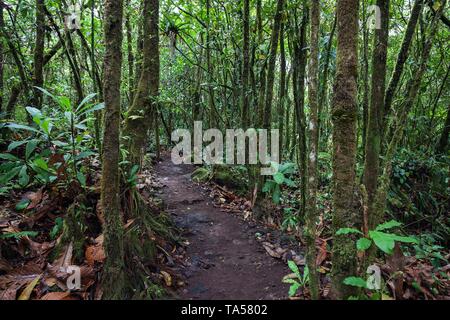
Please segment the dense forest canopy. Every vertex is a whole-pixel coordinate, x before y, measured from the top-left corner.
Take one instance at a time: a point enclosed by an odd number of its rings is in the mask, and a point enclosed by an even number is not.
[[[288,246],[273,243],[256,233],[270,259],[278,259],[294,273],[284,278],[286,296],[308,299],[442,299],[450,297],[449,249],[450,237],[449,147],[450,117],[450,9],[447,0],[204,0],[198,1],[176,0],[12,0],[0,2],[0,299],[32,298],[135,299],[163,298],[187,286],[178,269],[190,253],[181,225],[161,201],[159,190],[168,166],[176,129],[192,130],[200,120],[204,130],[216,128],[225,134],[227,129],[278,129],[279,165],[273,176],[260,175],[261,164],[202,164],[192,169],[192,182],[209,189],[218,205],[238,215],[244,221],[262,225],[290,241]],[[18,280],[14,267],[26,275],[51,274],[55,269],[39,264],[44,260],[66,268],[70,265],[82,265],[82,285],[77,294],[42,286],[46,276]],[[370,285],[366,270],[378,270],[382,285]],[[188,199],[180,210],[187,216],[192,200]],[[169,185],[164,197],[178,199]]]

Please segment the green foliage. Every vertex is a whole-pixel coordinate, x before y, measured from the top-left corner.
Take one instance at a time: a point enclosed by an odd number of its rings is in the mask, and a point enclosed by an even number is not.
[[[92,138],[89,134],[88,123],[94,120],[88,116],[93,112],[103,108],[104,104],[91,104],[90,102],[96,95],[90,93],[78,106],[73,107],[69,98],[62,96],[55,96],[41,88],[37,88],[56,102],[59,108],[47,109],[51,115],[46,115],[45,108],[41,110],[31,107],[26,107],[26,111],[32,119],[34,126],[17,123],[8,123],[4,126],[17,133],[21,139],[10,142],[7,149],[9,153],[0,153],[0,159],[5,160],[0,166],[0,184],[5,185],[6,190],[17,187],[26,188],[32,183],[47,184],[55,181],[62,168],[71,176],[71,180],[77,180],[84,188],[86,184],[86,175],[82,172],[81,163],[86,158],[97,154],[89,148],[92,144]]]
[[[19,240],[23,238],[24,237],[36,237],[38,234],[38,232],[34,231],[21,231],[19,232],[11,232],[5,233],[0,235],[0,239],[7,239],[14,238],[15,240]]]
[[[278,166],[278,171],[271,177],[274,179],[268,179],[263,187],[262,192],[272,195],[272,199],[275,204],[279,204],[281,201],[281,190],[282,186],[295,187],[295,182],[288,177],[293,173],[295,169],[295,165],[292,163],[285,163]]]
[[[288,262],[288,266],[293,273],[284,277],[282,281],[284,283],[290,284],[289,292],[288,293],[290,297],[291,297],[295,296],[298,290],[298,289],[303,288],[306,286],[309,281],[309,270],[307,266],[306,265],[304,269],[303,276],[300,272],[298,267],[295,263],[294,261],[289,260]]]
[[[378,225],[374,230],[370,230],[368,234],[368,238],[363,237],[358,240],[356,244],[358,251],[365,251],[371,247],[372,242],[382,251],[387,254],[392,254],[396,241],[403,243],[418,243],[417,239],[412,237],[406,237],[391,233],[381,232],[393,228],[401,226],[402,224],[394,220]],[[353,228],[341,228],[335,233],[338,235],[356,234],[363,235],[361,231]]]
[[[63,230],[64,222],[63,218],[59,217],[58,216],[55,220],[55,224],[50,233],[50,236],[52,240],[56,238],[62,231]]]

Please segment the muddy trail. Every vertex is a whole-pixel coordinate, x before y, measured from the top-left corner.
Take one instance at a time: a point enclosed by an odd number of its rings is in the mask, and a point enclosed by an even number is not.
[[[174,165],[170,158],[166,158],[156,166],[156,172],[164,186],[161,192],[161,196],[164,201],[167,212],[171,214],[178,227],[182,228],[184,238],[188,241],[186,266],[179,270],[186,279],[186,286],[177,292],[180,299],[203,299],[207,300],[230,299],[287,299],[288,286],[281,282],[282,277],[290,272],[285,263],[280,260],[274,259],[267,255],[262,245],[255,239],[255,235],[258,231],[258,224],[247,222],[232,214],[224,212],[214,206],[211,199],[202,187],[191,181],[190,174],[195,168],[189,165]]]

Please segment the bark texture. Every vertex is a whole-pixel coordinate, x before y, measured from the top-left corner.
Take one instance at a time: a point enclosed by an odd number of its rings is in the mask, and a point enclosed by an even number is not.
[[[104,294],[104,299],[123,299],[124,287],[124,258],[123,235],[123,225],[120,208],[119,194],[120,190],[119,183],[119,149],[120,143],[119,139],[120,127],[120,88],[122,57],[121,51],[122,41],[123,0],[105,0],[104,36],[105,47],[104,64],[104,84],[105,116],[103,144],[104,148],[102,166],[101,195],[101,204],[105,219],[104,228],[104,246],[106,258],[102,279]]]
[[[358,22],[359,0],[338,0],[337,5],[338,32],[337,41],[336,75],[334,91],[332,115],[333,129],[333,214],[332,226],[334,236],[333,241],[332,261],[333,265],[332,276],[332,295],[338,299],[345,299],[354,292],[353,288],[342,283],[345,278],[356,274],[356,248],[355,241],[348,236],[335,234],[340,228],[353,227],[357,219],[353,209],[355,182],[356,149],[357,145],[356,136],[357,108],[358,45]]]
[[[319,37],[320,15],[320,5],[319,0],[311,0],[311,4],[310,15],[311,19],[310,38],[310,56],[308,68],[308,95],[310,110],[309,137],[308,180],[307,184],[308,189],[305,220],[306,224],[305,233],[307,247],[306,262],[310,272],[309,281],[309,286],[311,294],[311,298],[315,300],[319,299],[319,286],[316,259],[316,249],[315,245],[316,235],[317,205],[317,169],[318,147],[319,138],[318,117],[319,108],[318,101],[318,77],[319,55]]]
[[[125,125],[124,134],[127,138],[127,142],[130,154],[130,160],[132,164],[140,164],[144,154],[149,130],[155,114],[159,88],[160,69],[159,50],[159,0],[145,0],[144,5],[143,60],[140,79],[134,97],[133,103],[129,110]]]

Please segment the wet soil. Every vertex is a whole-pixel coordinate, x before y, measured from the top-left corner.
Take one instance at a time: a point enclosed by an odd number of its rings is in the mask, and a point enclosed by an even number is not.
[[[267,255],[263,247],[256,239],[255,235],[258,231],[257,224],[247,222],[235,215],[223,212],[212,204],[212,200],[201,186],[191,181],[190,174],[195,168],[188,165],[175,165],[167,157],[156,166],[156,172],[164,185],[161,195],[166,207],[166,211],[172,215],[176,225],[184,230],[183,235],[189,243],[187,247],[187,263],[180,271],[186,279],[186,286],[179,290],[178,294],[181,299],[202,299],[209,300],[232,299],[242,300],[247,299],[287,299],[288,286],[281,282],[282,277],[290,272],[285,263]]]

